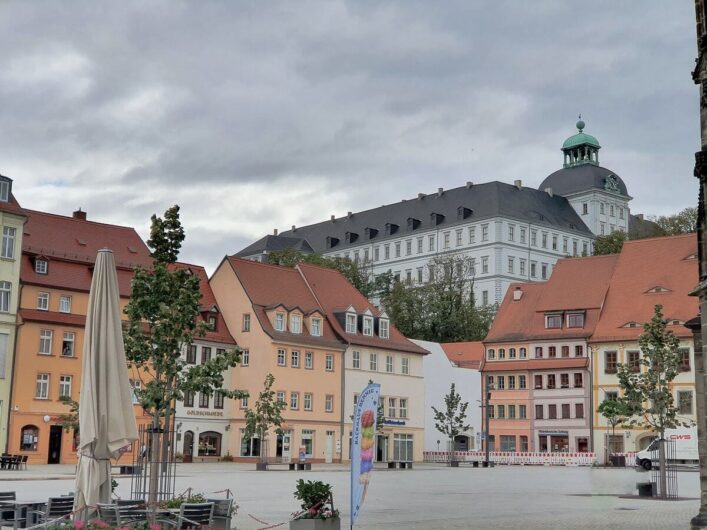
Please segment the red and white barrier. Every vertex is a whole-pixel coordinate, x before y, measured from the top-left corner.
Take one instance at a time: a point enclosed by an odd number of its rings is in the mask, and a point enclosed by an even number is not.
[[[596,463],[595,453],[585,452],[566,453],[562,452],[503,452],[495,451],[489,453],[489,460],[499,465],[542,465],[565,466],[590,466]],[[458,462],[484,462],[486,457],[484,451],[458,451],[453,454]],[[450,453],[445,451],[430,451],[423,453],[424,462],[434,462],[441,463],[450,461]]]

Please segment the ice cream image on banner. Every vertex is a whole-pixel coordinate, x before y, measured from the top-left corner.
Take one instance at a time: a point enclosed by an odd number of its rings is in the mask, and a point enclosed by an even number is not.
[[[365,498],[370,483],[373,461],[380,385],[371,383],[361,393],[356,404],[353,420],[351,455],[351,527],[353,527]]]
[[[364,486],[361,502],[365,499],[367,489],[370,479],[370,473],[373,467],[373,458],[375,431],[375,411],[368,409],[363,412],[361,418],[361,447],[360,456],[359,483]]]

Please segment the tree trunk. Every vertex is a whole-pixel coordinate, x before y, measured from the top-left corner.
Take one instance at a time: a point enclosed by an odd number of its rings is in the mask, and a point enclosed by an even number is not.
[[[660,496],[663,500],[667,498],[667,473],[666,464],[665,445],[665,441],[663,438],[663,434],[661,431],[661,436],[659,442],[659,469],[660,491]]]
[[[149,473],[148,502],[153,507],[157,501],[159,470],[159,453],[161,447],[159,433],[160,421],[158,412],[156,410],[152,423],[152,431],[148,437],[147,457],[149,461]]]

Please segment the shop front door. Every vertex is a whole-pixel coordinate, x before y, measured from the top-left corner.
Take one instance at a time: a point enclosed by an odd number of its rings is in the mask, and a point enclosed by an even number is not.
[[[48,464],[59,464],[61,459],[61,455],[62,433],[63,429],[61,426],[53,425],[50,429],[49,439]]]
[[[388,440],[387,436],[381,435],[376,436],[376,462],[388,462]]]
[[[326,431],[325,455],[325,463],[332,463],[333,459],[334,441],[334,431]]]

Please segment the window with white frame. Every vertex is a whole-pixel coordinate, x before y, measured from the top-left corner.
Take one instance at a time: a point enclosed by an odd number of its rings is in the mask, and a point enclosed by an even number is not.
[[[312,401],[313,396],[312,393],[305,393],[303,397],[303,407],[305,411],[311,411],[312,409]]]
[[[6,227],[3,227],[3,231],[2,246],[0,256],[4,258],[10,259],[14,259],[15,253],[14,254],[15,247],[16,229],[12,227]]]
[[[277,352],[277,358],[278,366],[286,366],[286,350],[284,349],[278,349]]]
[[[325,396],[325,412],[333,412],[334,408],[334,396],[329,394]]]
[[[508,259],[508,273],[514,274],[514,267],[515,259],[513,256],[509,256]]]
[[[220,391],[216,391],[215,390],[214,395],[213,407],[217,409],[223,409],[224,407],[224,395]]]
[[[537,231],[535,230],[531,230],[531,238],[530,236],[531,244],[532,246],[537,247]]]
[[[430,235],[428,238],[428,250],[430,251],[434,251],[435,249],[435,237],[434,235]]]
[[[131,393],[132,405],[136,405],[140,404],[139,392],[142,388],[142,384],[140,380],[129,379],[129,382],[131,386]],[[186,404],[186,394],[185,396],[185,406]],[[193,406],[193,400],[192,403]]]
[[[286,404],[286,393],[283,391],[277,391],[276,396],[277,403]]]
[[[49,393],[49,387],[50,375],[47,373],[39,373],[37,375],[36,382],[35,399],[48,399]]]
[[[397,414],[397,399],[393,397],[389,397],[388,400],[388,417],[391,418],[396,418]]]
[[[249,332],[251,327],[251,316],[249,313],[245,313],[244,315],[243,313],[242,331],[245,332]]]
[[[485,224],[481,226],[481,240],[484,241],[488,241],[489,235],[489,224]]]
[[[359,369],[360,369],[360,352],[358,351],[353,351],[352,354],[352,368]]]
[[[524,259],[520,259],[519,262],[519,274],[523,276],[526,274],[526,260]]]
[[[45,355],[51,355],[52,351],[52,346],[53,330],[42,329],[44,330],[40,330],[40,334],[39,353]]]
[[[75,332],[63,332],[62,349],[62,356],[69,357],[73,357],[75,353]]]
[[[325,370],[328,371],[333,371],[334,369],[334,358],[333,354],[326,354],[325,361]]]
[[[63,313],[70,313],[71,311],[71,300],[72,300],[71,296],[66,295],[62,295],[60,298],[59,311]]]
[[[407,375],[409,375],[409,358],[405,357],[403,357],[401,361],[401,368],[402,374]]]
[[[412,241],[413,240],[409,239],[405,241],[406,245],[406,255],[409,256],[412,254]]]
[[[371,371],[377,371],[377,354],[375,353],[370,353],[369,356],[369,367]]]
[[[396,241],[394,245],[395,251],[395,257],[397,258],[401,256],[401,243],[399,240],[397,243]]]
[[[388,339],[389,337],[389,320],[387,319],[383,318],[379,319],[379,334],[380,338]]]
[[[314,336],[321,336],[322,334],[322,328],[321,326],[322,322],[321,318],[314,318],[314,316],[311,320],[311,335]]]
[[[305,354],[305,368],[308,369],[312,369],[313,367],[313,352],[311,351],[306,351]]]
[[[241,364],[244,368],[245,367],[249,366],[249,349],[243,349],[242,351],[241,360]]]
[[[462,235],[463,233],[461,229],[457,229],[455,233],[456,241],[455,239],[456,245],[457,247],[462,245]]]
[[[313,448],[314,430],[307,429],[303,429],[301,436],[301,446],[304,447],[305,457],[311,459],[314,453]]]
[[[34,269],[36,273],[41,274],[47,274],[48,272],[48,263],[46,260],[42,259],[36,259],[34,265]]]
[[[526,240],[526,228],[524,227],[520,227],[520,231],[519,240],[520,243],[525,244]]]
[[[10,182],[7,180],[0,180],[0,201],[7,202],[9,202],[10,190]]]
[[[406,419],[408,415],[407,399],[405,398],[400,398],[399,401],[399,418],[404,419]]]
[[[508,240],[510,241],[514,241],[515,229],[515,225],[509,225],[508,228]]]
[[[475,243],[476,235],[476,231],[474,226],[470,226],[468,230],[469,244],[473,244]]]
[[[569,313],[567,316],[567,328],[583,328],[584,324],[584,313]]]
[[[481,261],[482,274],[487,274],[489,271],[489,260],[488,256],[482,256]]]
[[[386,358],[386,372],[391,373],[393,372],[393,358],[391,355],[387,355]]]
[[[300,356],[299,351],[297,351],[293,350],[292,352],[291,350],[291,367],[295,368],[299,368],[300,364]]]
[[[297,314],[292,314],[290,318],[290,332],[296,334],[301,334],[301,323],[302,319],[301,315]]]
[[[285,314],[280,312],[277,312],[275,316],[275,330],[278,331],[284,331],[285,329]]]
[[[448,249],[450,246],[450,232],[444,232],[443,235],[443,247],[444,249]]]
[[[546,329],[560,329],[562,326],[562,315],[558,314],[554,314],[552,315],[546,315]]]
[[[370,336],[374,335],[373,334],[373,317],[369,316],[363,316],[363,335]]]
[[[72,376],[68,375],[61,375],[59,382],[59,397],[71,397],[72,380]]]
[[[243,397],[242,397],[240,401],[240,408],[243,409],[248,408],[249,404],[249,397],[247,396]]]
[[[43,292],[39,292],[37,296],[37,310],[48,311],[49,309],[49,293]]]
[[[299,407],[299,392],[290,392],[290,408],[293,410],[297,410]]]
[[[356,314],[352,313],[346,313],[346,333],[355,334],[357,327],[357,318]]]

